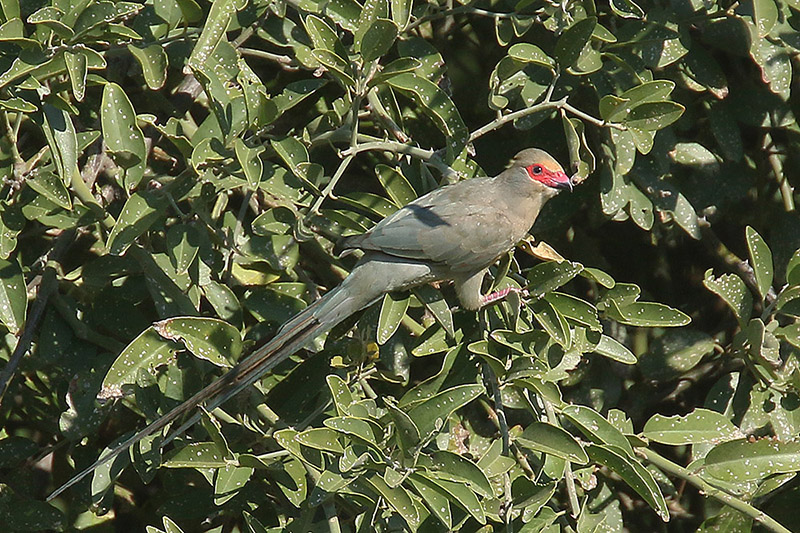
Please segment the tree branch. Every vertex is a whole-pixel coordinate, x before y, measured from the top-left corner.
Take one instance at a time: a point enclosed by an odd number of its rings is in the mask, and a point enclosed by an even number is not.
[[[694,486],[706,495],[748,516],[770,531],[777,533],[792,533],[788,529],[767,514],[744,501],[714,487],[697,474],[693,474],[685,468],[665,458],[649,448],[636,448],[636,452],[657,467],[666,472],[686,481]]]

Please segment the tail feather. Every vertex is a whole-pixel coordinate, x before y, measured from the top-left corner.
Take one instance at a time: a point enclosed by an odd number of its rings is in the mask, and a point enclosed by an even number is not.
[[[250,385],[289,356],[335,324],[323,324],[314,316],[314,312],[325,297],[302,311],[283,326],[275,337],[243,360],[228,372],[170,411],[112,449],[57,489],[46,500],[50,501],[102,465],[113,459],[141,440],[157,432],[202,404],[210,412]],[[162,446],[169,442],[200,420],[201,414],[197,412],[167,437]]]
[[[400,259],[377,254],[363,259],[340,285],[330,291],[322,298],[299,313],[283,325],[274,338],[241,361],[232,369],[175,408],[118,445],[53,492],[46,500],[51,500],[95,470],[99,466],[113,459],[141,440],[161,430],[174,421],[179,419],[200,405],[211,411],[256,381],[282,361],[321,334],[331,329],[352,314],[376,301],[384,292],[404,288],[427,278],[431,270],[424,263],[410,264]],[[162,445],[172,440],[199,420],[202,416],[198,413],[192,416],[168,437]]]

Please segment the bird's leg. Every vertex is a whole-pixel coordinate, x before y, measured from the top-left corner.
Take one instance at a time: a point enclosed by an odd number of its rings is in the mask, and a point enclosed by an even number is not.
[[[529,296],[528,290],[514,287],[508,287],[503,289],[491,292],[491,293],[481,296],[481,307],[486,306],[503,299],[510,293],[518,293],[522,299]]]

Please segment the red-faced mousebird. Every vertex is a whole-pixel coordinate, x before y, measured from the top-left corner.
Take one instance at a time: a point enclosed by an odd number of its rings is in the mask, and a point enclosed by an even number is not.
[[[387,292],[400,291],[429,282],[451,280],[462,307],[472,311],[503,297],[507,291],[482,296],[480,287],[489,267],[525,237],[546,202],[562,189],[572,189],[572,182],[557,161],[543,150],[531,148],[518,152],[507,170],[495,177],[470,179],[442,187],[420,197],[384,219],[365,234],[345,238],[337,248],[341,250],[361,249],[365,253],[348,276],[336,287],[284,324],[272,339],[248,356],[226,373],[181,404],[108,452],[49,496],[50,500],[106,462],[191,411],[198,411],[166,439],[162,446],[202,418],[198,405],[210,412],[253,383],[280,362],[354,313],[374,303]]]

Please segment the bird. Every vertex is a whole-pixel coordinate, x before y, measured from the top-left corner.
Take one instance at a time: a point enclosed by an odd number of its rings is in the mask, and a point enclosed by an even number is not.
[[[361,249],[364,253],[348,276],[337,286],[282,325],[274,337],[231,369],[181,404],[116,446],[56,490],[47,498],[48,502],[90,473],[140,441],[193,411],[193,415],[163,441],[162,447],[201,419],[200,405],[210,412],[253,383],[279,363],[353,314],[367,307],[389,292],[398,291],[437,281],[452,281],[460,304],[466,310],[473,311],[505,297],[510,288],[482,295],[482,283],[489,268],[526,236],[546,202],[563,189],[572,190],[573,183],[556,159],[540,148],[527,148],[515,155],[507,169],[495,177],[472,178],[438,188],[414,200],[385,218],[365,233],[342,238],[335,248],[336,254]]]

